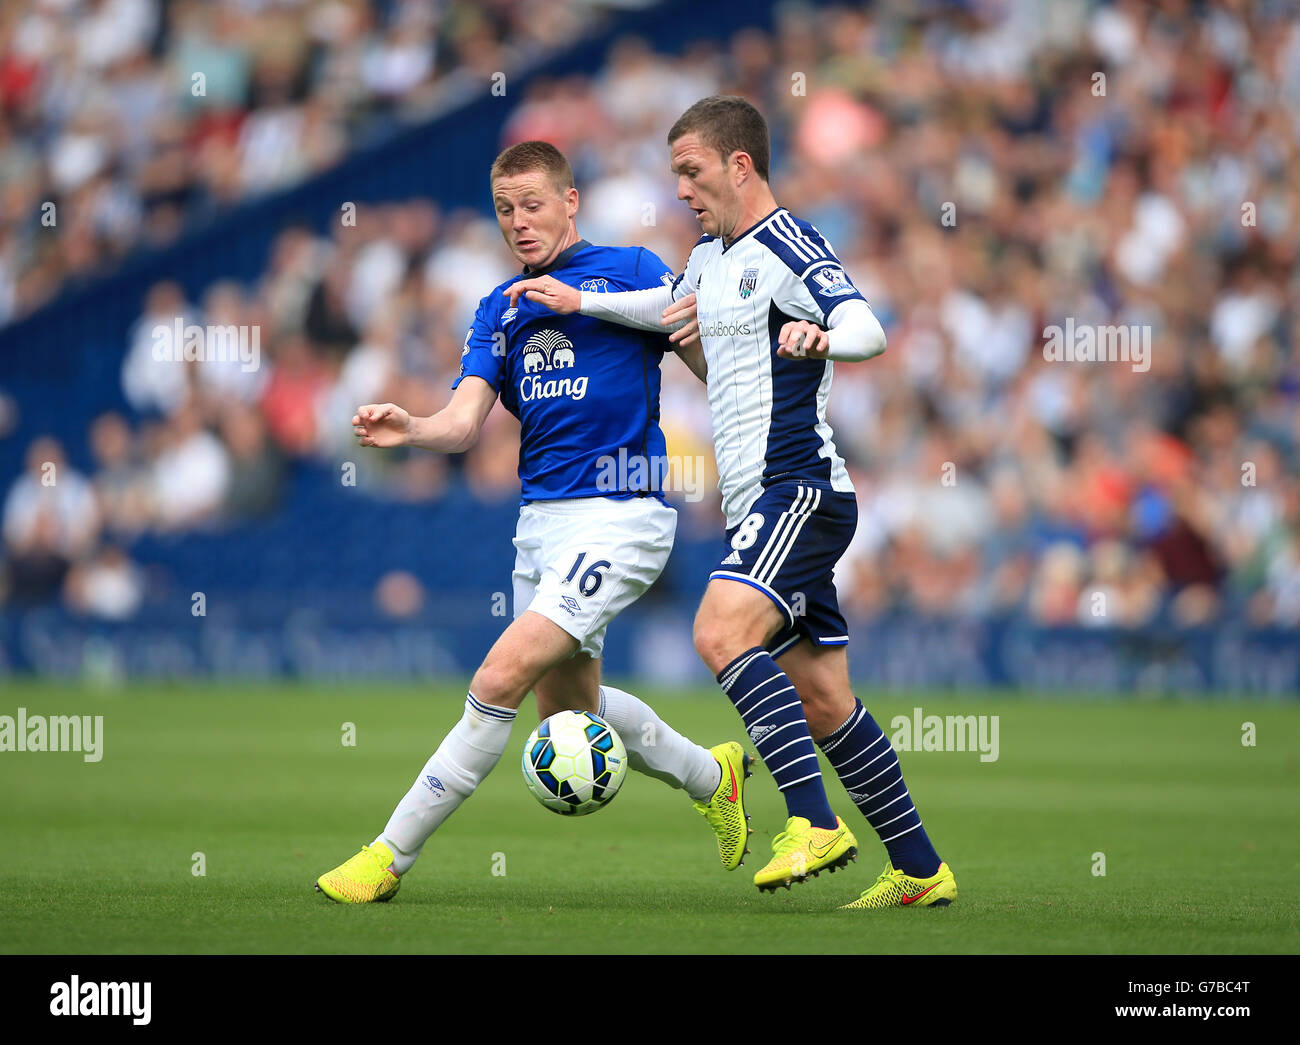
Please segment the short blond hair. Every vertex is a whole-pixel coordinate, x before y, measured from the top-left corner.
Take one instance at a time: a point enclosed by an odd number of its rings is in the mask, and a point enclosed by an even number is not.
[[[562,152],[549,142],[532,140],[519,143],[502,151],[493,163],[490,174],[490,183],[494,184],[499,177],[506,177],[529,172],[540,171],[549,176],[561,194],[575,185],[571,165]]]

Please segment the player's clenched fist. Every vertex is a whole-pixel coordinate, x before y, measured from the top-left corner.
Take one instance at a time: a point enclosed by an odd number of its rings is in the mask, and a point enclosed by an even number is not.
[[[815,324],[807,321],[793,321],[785,324],[779,333],[778,342],[778,355],[786,358],[803,359],[825,359],[829,346],[828,332]]]
[[[361,445],[387,448],[404,446],[410,431],[411,419],[407,411],[391,403],[360,406],[352,420],[354,432],[358,437]]]
[[[524,295],[527,300],[539,303],[559,314],[570,314],[578,311],[581,303],[580,291],[550,276],[545,276],[538,278],[523,280],[513,284],[504,290],[503,294],[510,298],[512,307],[517,306],[519,296]]]

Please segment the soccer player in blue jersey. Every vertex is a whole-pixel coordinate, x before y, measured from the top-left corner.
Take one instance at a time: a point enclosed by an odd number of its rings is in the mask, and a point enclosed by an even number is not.
[[[717,96],[693,104],[674,124],[668,139],[679,195],[695,214],[703,233],[673,286],[598,296],[564,284],[559,273],[512,285],[508,292],[564,313],[606,318],[648,330],[672,322],[676,341],[698,330],[705,360],[727,541],[709,581],[695,620],[695,646],[740,714],[752,740],[786,799],[789,820],[774,841],[773,859],[754,876],[759,889],[773,889],[843,865],[856,856],[856,838],[830,808],[820,772],[813,737],[889,853],[887,869],[849,908],[946,905],[957,897],[955,878],[929,841],[903,779],[897,756],[880,727],[850,691],[847,666],[847,626],[838,606],[832,572],[855,532],[857,515],[853,487],[825,416],[835,360],[859,362],[885,350],[884,332],[819,231],[778,206],[768,185],[769,137],[765,121],[754,107],[739,97]]]
[[[581,286],[621,291],[668,285],[673,277],[661,260],[645,249],[594,246],[578,236],[575,220],[579,201],[570,166],[554,145],[528,141],[504,150],[491,168],[490,183],[501,233],[525,272],[483,297],[466,341],[450,404],[431,417],[413,417],[393,403],[361,406],[352,422],[363,447],[413,446],[451,454],[471,448],[497,397],[522,422],[519,468],[522,490],[513,579],[515,616],[473,676],[463,715],[427,762],[373,844],[317,880],[317,888],[339,903],[390,900],[431,834],[476,788],[501,758],[520,704],[532,690],[542,718],[565,709],[595,711],[612,725],[624,742],[632,767],[688,792],[716,834],[720,860],[728,871],[741,863],[748,833],[742,793],[749,757],[734,741],[707,750],[677,733],[634,695],[600,683],[600,655],[607,624],[653,584],[665,565],[674,540],[676,515],[653,483],[653,462],[667,459],[659,419],[660,363],[668,343],[664,330],[649,333],[581,316],[559,317],[530,301],[511,306],[501,291],[516,280],[552,273]],[[645,460],[647,469],[625,469],[629,483],[645,475],[646,488],[609,489],[609,460]]]

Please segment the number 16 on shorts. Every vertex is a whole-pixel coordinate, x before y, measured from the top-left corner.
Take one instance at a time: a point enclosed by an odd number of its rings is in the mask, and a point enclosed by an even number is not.
[[[579,577],[579,572],[587,558],[588,553],[584,551],[578,554],[569,573],[564,579],[565,584],[573,583],[577,577],[576,585],[579,594],[585,597],[591,597],[598,591],[604,578],[603,571],[611,567],[612,563],[606,559],[600,559],[592,562]]]
[[[671,551],[676,523],[676,511],[650,498],[621,501],[597,498],[558,505],[527,505],[522,508],[515,541],[517,553],[513,577],[516,613],[525,608],[540,614],[580,641],[582,651],[596,658],[601,655],[605,627],[621,611],[637,599],[658,578]]]

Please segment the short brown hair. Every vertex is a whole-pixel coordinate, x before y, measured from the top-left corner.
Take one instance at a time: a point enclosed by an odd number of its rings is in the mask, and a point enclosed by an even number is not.
[[[669,132],[667,141],[670,145],[682,136],[693,132],[699,135],[702,142],[719,152],[725,164],[734,151],[746,152],[752,159],[756,173],[766,182],[769,174],[770,144],[768,128],[763,117],[754,106],[740,96],[716,95],[698,101],[680,116]]]
[[[540,171],[548,175],[561,193],[575,186],[571,166],[563,153],[550,143],[537,139],[516,144],[502,151],[493,163],[490,174],[490,185],[499,177],[506,177],[529,172]]]

